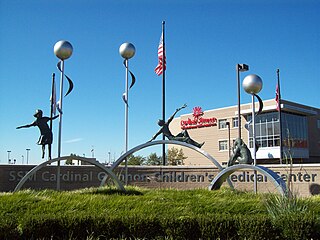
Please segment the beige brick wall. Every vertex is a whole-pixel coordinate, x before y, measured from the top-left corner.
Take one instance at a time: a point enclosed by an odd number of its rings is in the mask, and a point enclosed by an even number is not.
[[[230,132],[231,146],[234,139],[238,138],[238,127],[234,128],[232,126],[232,120],[235,116],[236,118],[237,106],[225,108],[207,111],[204,112],[203,118],[210,118],[215,117],[217,120],[217,124],[218,125],[214,126],[192,129],[187,130],[192,139],[198,142],[205,142],[202,149],[208,153],[217,160],[220,164],[228,161],[228,150],[223,151],[219,151],[219,140],[228,140],[228,129],[219,129],[219,120],[223,119],[227,119],[228,122],[230,122]],[[185,160],[185,165],[207,165],[212,163],[208,159],[190,149],[182,147],[185,155],[189,157]],[[178,134],[181,130],[182,132],[180,124],[181,120],[193,119],[192,113],[178,117],[174,119],[170,125],[170,128],[173,134]],[[241,127],[242,137],[246,143],[247,142],[248,136],[247,130],[243,127],[246,121],[243,116],[241,120],[242,129]],[[177,146],[173,146],[177,148],[182,148]],[[248,106],[244,106],[245,109]]]

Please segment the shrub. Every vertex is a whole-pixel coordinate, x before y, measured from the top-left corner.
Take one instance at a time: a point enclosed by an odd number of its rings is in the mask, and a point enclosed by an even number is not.
[[[0,239],[18,239],[20,235],[19,229],[18,226],[18,222],[17,220],[7,216],[6,217],[2,216],[0,216]]]
[[[261,195],[233,192],[229,190],[214,191],[198,190],[179,191],[175,190],[132,190],[125,193],[120,193],[111,189],[87,189],[82,191],[66,192],[44,191],[28,191],[11,194],[0,195],[0,239],[113,239],[229,239],[261,239],[320,239],[320,232],[319,201],[315,199],[284,198],[278,195]]]

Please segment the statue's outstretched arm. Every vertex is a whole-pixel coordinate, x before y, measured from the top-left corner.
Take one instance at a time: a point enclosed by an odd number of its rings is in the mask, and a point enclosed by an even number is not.
[[[176,110],[171,117],[167,120],[168,124],[172,121],[174,117],[177,113],[178,112],[182,109],[187,107],[187,105],[185,104],[179,108],[176,109]]]
[[[148,141],[150,142],[154,140],[155,138],[156,140],[156,137],[162,133],[162,129],[161,129]]]
[[[59,114],[55,116],[51,118],[50,119],[50,120],[54,120],[59,117]]]
[[[28,125],[24,125],[16,127],[16,129],[24,128],[28,128],[32,126],[34,126],[34,124],[26,124]]]

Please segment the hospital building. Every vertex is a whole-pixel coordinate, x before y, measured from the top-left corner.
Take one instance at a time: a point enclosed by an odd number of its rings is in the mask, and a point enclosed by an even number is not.
[[[256,142],[259,147],[256,153],[257,164],[320,163],[320,109],[281,99],[281,127],[280,124],[280,116],[275,99],[263,101],[263,109],[261,113],[255,116],[255,128]],[[200,143],[205,142],[201,149],[208,153],[222,165],[226,165],[232,152],[233,143],[239,135],[238,106],[232,106],[209,110],[203,110],[200,106],[196,106],[191,113],[181,115],[177,117],[171,122],[170,127],[171,132],[175,135],[184,130],[187,130],[191,138]],[[241,127],[240,125],[241,137],[253,154],[252,113],[252,103],[240,105]],[[185,147],[171,145],[168,147],[182,148],[185,156],[188,158],[183,161],[183,165],[208,165],[212,164],[209,160],[197,152]],[[255,111],[259,110],[258,101],[255,106]],[[282,158],[279,156],[282,148]]]

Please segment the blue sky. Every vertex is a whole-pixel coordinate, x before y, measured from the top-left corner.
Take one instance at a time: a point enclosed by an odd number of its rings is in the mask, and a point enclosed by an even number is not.
[[[138,80],[129,93],[129,148],[145,142],[158,130],[157,121],[162,115],[162,78],[153,73],[157,63],[157,49],[161,32],[161,21],[166,20],[166,53],[167,57],[166,86],[166,113],[167,117],[178,107],[185,103],[189,106],[180,113],[184,114],[191,112],[193,107],[201,106],[203,110],[224,107],[237,104],[236,74],[235,67],[237,63],[247,63],[251,71],[241,74],[241,78],[253,73],[261,77],[264,85],[259,97],[263,99],[275,98],[276,68],[280,69],[282,98],[303,104],[320,108],[319,90],[320,86],[320,27],[320,2],[315,0],[265,1],[242,0],[244,1],[176,0],[167,1],[127,0],[80,0],[76,1],[64,0],[51,1],[47,0],[0,0],[0,115],[0,163],[7,163],[7,151],[11,150],[11,157],[21,164],[23,155],[26,163],[26,148],[30,148],[29,163],[36,164],[41,162],[41,148],[36,145],[39,135],[38,128],[15,130],[17,126],[30,123],[34,120],[33,114],[36,109],[42,109],[48,116],[52,73],[56,73],[58,85],[59,75],[56,66],[58,60],[53,51],[54,44],[60,40],[68,40],[73,45],[74,51],[70,59],[65,61],[65,72],[74,82],[74,91],[63,100],[62,155],[76,154],[90,156],[93,147],[95,156],[101,162],[108,160],[110,151],[111,159],[117,158],[124,149],[124,105],[122,98],[125,86],[125,70],[118,49],[123,42],[132,42],[136,48],[136,54],[130,61],[130,69]],[[57,139],[58,119],[54,124],[55,142],[53,146],[53,157],[57,156]],[[241,103],[250,103],[250,96],[241,90]],[[155,147],[148,150],[153,153],[161,150]]]

